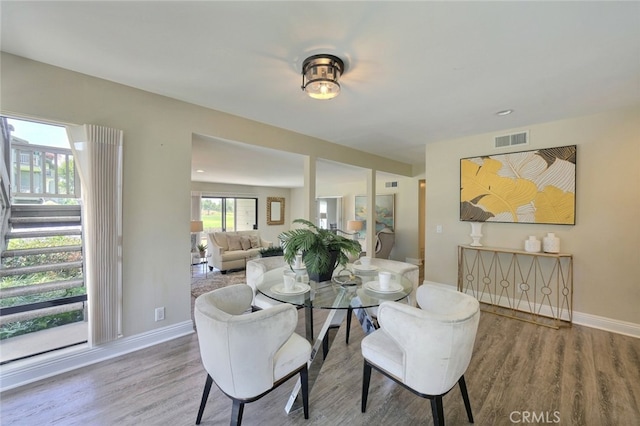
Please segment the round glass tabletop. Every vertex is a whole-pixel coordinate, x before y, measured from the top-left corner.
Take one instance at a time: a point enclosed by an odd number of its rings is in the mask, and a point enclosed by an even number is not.
[[[372,269],[354,268],[354,265],[347,265],[346,269],[337,268],[332,281],[318,282],[308,280],[308,275],[298,273],[296,284],[292,290],[284,290],[284,272],[292,273],[288,267],[274,269],[266,272],[258,279],[256,287],[259,292],[272,299],[281,302],[322,309],[347,309],[351,307],[374,307],[387,300],[398,301],[407,297],[414,288],[410,280],[398,273],[381,269]],[[383,288],[378,281],[378,273],[383,271],[391,273],[391,280],[388,287]]]

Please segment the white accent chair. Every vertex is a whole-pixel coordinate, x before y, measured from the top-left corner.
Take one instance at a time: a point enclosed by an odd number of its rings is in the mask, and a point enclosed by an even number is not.
[[[361,347],[364,363],[361,412],[365,412],[372,368],[419,396],[430,399],[434,424],[444,426],[444,415],[442,397],[458,383],[461,391],[469,422],[474,423],[464,376],[470,362],[478,326],[480,313],[478,300],[468,295],[439,285],[423,285],[418,288],[417,295],[418,308],[395,302],[385,302],[380,305],[378,312],[379,329],[362,339]]]
[[[257,308],[264,309],[281,304],[281,303],[265,296],[257,291],[257,287],[266,272],[276,269],[283,268],[287,265],[284,260],[284,256],[274,256],[270,257],[260,258],[247,261],[246,268],[246,283],[252,288],[254,295],[252,305]]]
[[[413,285],[413,290],[406,300],[412,306],[417,306],[416,298],[416,294],[419,284],[419,267],[413,264],[404,262],[375,257],[370,260],[370,264],[382,269],[388,270],[401,275],[411,281]]]
[[[250,312],[253,295],[250,286],[240,284],[221,288],[199,296],[195,302],[195,316],[202,362],[207,373],[207,377],[197,418],[196,424],[200,424],[211,386],[215,382],[219,389],[233,401],[231,425],[241,425],[242,417],[245,404],[257,400],[297,374],[300,374],[303,401],[304,417],[308,420],[308,374],[307,363],[310,358],[311,346],[308,341],[294,332],[298,319],[297,311],[291,304],[283,304],[267,309]]]
[[[370,265],[396,273],[410,280],[413,285],[413,292],[405,299],[410,306],[417,306],[416,301],[416,294],[419,283],[419,269],[417,265],[387,259],[371,258],[370,261]],[[349,309],[347,316],[346,342],[348,345],[351,323],[352,313],[352,309]],[[377,316],[378,307],[366,308],[368,315],[375,319]],[[360,263],[357,261],[353,263]]]

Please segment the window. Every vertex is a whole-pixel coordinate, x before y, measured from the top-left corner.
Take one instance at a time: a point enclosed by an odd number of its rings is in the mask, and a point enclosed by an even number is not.
[[[0,300],[3,321],[0,327],[0,339],[4,349],[0,355],[0,364],[86,342],[88,338],[87,294],[84,282],[82,227],[82,215],[77,196],[73,190],[75,175],[71,152],[65,128],[53,125],[4,117],[0,117],[1,126],[8,131],[3,134],[3,164],[12,180],[11,199],[2,202],[4,210],[11,205],[12,217],[21,219],[11,223],[5,232],[11,231],[14,236],[7,243],[7,249],[16,251],[16,255],[2,258],[2,268],[13,272],[0,280],[0,287],[4,291]],[[61,211],[65,211],[56,221],[50,218]]]
[[[225,231],[237,231],[257,229],[257,216],[258,198],[226,197],[202,197],[201,204],[201,219],[203,223],[204,232]]]

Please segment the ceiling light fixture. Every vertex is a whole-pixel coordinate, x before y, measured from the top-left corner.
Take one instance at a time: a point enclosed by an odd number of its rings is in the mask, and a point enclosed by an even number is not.
[[[324,100],[336,97],[340,92],[340,85],[338,81],[344,70],[344,64],[342,60],[335,56],[327,54],[318,54],[305,59],[302,66],[302,88],[311,98]]]
[[[496,113],[496,115],[501,116],[505,116],[510,114],[514,111],[512,109],[508,109],[506,110],[500,111]]]

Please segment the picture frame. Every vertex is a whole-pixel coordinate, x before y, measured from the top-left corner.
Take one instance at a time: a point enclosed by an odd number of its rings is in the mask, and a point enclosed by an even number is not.
[[[382,194],[376,195],[374,220],[375,218],[376,227],[375,231],[378,232],[386,227],[395,230],[394,222],[395,194]],[[358,220],[363,221],[363,226],[362,230],[358,232],[358,238],[364,238],[366,234],[367,206],[367,195],[357,195],[355,198],[355,219]]]
[[[566,146],[464,158],[460,159],[460,221],[575,225],[576,201],[576,169],[577,145]]]
[[[267,225],[284,225],[285,207],[285,198],[281,197],[267,197]]]

